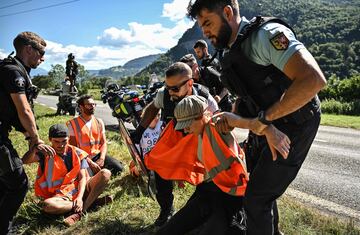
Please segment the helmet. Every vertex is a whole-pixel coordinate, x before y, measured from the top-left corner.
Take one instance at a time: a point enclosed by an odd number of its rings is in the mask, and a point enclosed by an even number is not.
[[[71,53],[69,54],[68,55],[68,59],[74,59],[76,57]]]
[[[129,168],[130,174],[134,177],[139,177],[140,175],[139,170],[138,170],[134,161],[135,160],[131,160],[130,165],[129,163]]]
[[[116,91],[120,89],[118,84],[115,83],[111,83],[113,84],[109,84],[107,87],[107,90],[112,90]]]

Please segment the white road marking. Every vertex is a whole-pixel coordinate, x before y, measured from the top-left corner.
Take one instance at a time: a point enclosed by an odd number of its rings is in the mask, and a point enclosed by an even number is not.
[[[357,220],[360,221],[360,211],[355,210],[351,208],[340,205],[335,203],[303,192],[290,188],[289,187],[285,193],[285,194],[302,202],[308,204],[312,205],[318,208],[324,209],[333,213],[343,216],[352,218]]]

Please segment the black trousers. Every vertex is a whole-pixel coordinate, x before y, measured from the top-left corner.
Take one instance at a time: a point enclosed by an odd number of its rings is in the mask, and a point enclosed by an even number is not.
[[[112,175],[114,175],[121,174],[124,169],[124,168],[121,162],[112,157],[108,155],[105,156],[104,167],[102,168],[105,168],[111,171]],[[95,162],[96,161],[100,158],[100,153],[96,155],[91,159]]]
[[[272,161],[271,153],[264,137],[258,137],[259,145],[257,153],[247,157],[247,162],[251,162],[253,169],[251,169],[250,179],[245,194],[244,207],[247,214],[247,234],[252,235],[273,235],[277,230],[277,224],[276,219],[277,213],[276,199],[280,197],[285,191],[289,185],[295,178],[302,164],[306,157],[317,132],[320,122],[320,113],[315,113],[311,119],[299,125],[289,123],[275,124],[278,129],[287,134],[291,141],[291,145],[290,152],[287,159],[283,159],[279,153],[276,161]]]
[[[10,229],[12,221],[24,199],[28,189],[28,179],[26,174],[22,165],[21,159],[19,158],[17,153],[10,141],[5,144],[4,143],[0,144],[0,235],[7,234]]]
[[[170,180],[166,180],[162,178],[155,172],[155,181],[157,193],[156,195],[156,199],[158,203],[160,206],[161,211],[166,214],[169,214],[172,208],[173,204],[174,197],[173,192],[173,182]]]
[[[235,226],[230,226],[234,218],[242,209],[242,203],[243,197],[232,196],[223,192],[212,182],[204,183],[198,185],[195,191],[184,207],[177,212],[165,225],[158,230],[157,235],[181,235],[186,233],[201,226],[200,230],[198,234],[208,235],[235,234],[242,234],[242,231]]]

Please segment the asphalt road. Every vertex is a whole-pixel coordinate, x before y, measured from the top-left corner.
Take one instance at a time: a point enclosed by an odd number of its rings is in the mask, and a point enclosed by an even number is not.
[[[312,205],[319,208],[342,216],[354,218],[356,222],[360,222],[360,131],[346,128],[341,128],[324,126],[320,126],[317,136],[303,165],[297,177],[286,193],[298,200]],[[107,104],[98,101],[97,104],[95,115],[103,120],[106,125],[117,125],[117,120],[111,116],[111,111]],[[37,102],[50,107],[56,107],[58,97],[52,96],[38,96]],[[240,140],[245,139],[247,131],[236,129],[236,137]]]

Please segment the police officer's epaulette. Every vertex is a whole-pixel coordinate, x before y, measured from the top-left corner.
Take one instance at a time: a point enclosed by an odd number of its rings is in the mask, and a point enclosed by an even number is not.
[[[269,17],[257,16],[255,17],[249,21],[249,24],[245,25],[238,35],[236,40],[234,44],[235,48],[236,46],[240,46],[241,42],[245,40],[247,38],[254,32],[264,25],[265,24],[270,22],[282,24],[283,25],[290,29],[294,34],[296,38],[296,35],[294,31],[287,23],[280,19],[275,17]]]

